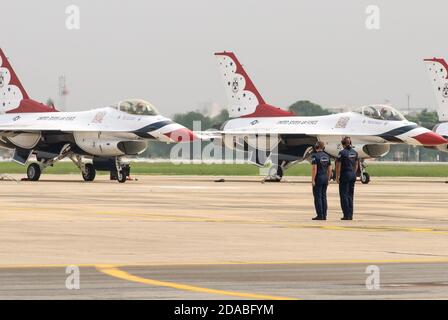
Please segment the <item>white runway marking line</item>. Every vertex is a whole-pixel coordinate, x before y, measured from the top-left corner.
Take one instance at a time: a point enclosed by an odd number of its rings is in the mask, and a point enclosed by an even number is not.
[[[200,190],[208,190],[212,188],[215,189],[241,189],[237,187],[221,187],[223,186],[218,187],[212,186],[214,187],[208,186],[190,186],[170,185],[147,185],[149,186],[145,186],[145,188],[152,188],[171,189],[179,189],[183,190],[187,189]]]

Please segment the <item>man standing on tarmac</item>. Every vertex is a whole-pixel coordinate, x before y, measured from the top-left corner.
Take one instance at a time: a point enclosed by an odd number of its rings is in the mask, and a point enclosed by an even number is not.
[[[327,189],[332,170],[331,167],[331,161],[329,155],[324,152],[325,147],[323,142],[319,141],[315,144],[315,153],[311,154],[312,172],[312,180],[313,192],[315,208],[317,216],[311,220],[326,220],[327,214]]]
[[[343,149],[339,153],[336,163],[336,180],[339,185],[340,202],[343,213],[343,217],[341,220],[353,220],[353,211],[354,191],[356,179],[356,175],[359,165],[358,153],[353,149],[350,137],[344,137],[341,142]]]

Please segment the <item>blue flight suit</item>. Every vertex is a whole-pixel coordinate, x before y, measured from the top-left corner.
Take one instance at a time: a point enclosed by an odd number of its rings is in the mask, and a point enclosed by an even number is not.
[[[328,172],[328,168],[331,164],[331,160],[327,153],[321,151],[311,154],[311,164],[317,166],[317,171],[315,179],[315,184],[313,188],[314,203],[317,217],[321,218],[326,219],[327,215],[327,190],[329,179]]]
[[[337,160],[341,164],[340,173],[339,190],[341,207],[345,218],[352,219],[353,217],[353,212],[354,190],[356,179],[356,171],[355,173],[356,164],[358,161],[358,153],[350,146],[340,151]]]

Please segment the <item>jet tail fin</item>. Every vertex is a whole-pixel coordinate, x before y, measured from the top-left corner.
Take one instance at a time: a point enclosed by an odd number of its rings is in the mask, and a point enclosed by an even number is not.
[[[30,99],[27,93],[8,60],[2,49],[0,47],[0,113],[12,113],[35,112],[49,112],[58,111],[53,108]]]
[[[444,122],[448,121],[448,65],[446,61],[442,58],[434,58],[430,59],[424,59],[428,71],[430,75],[430,79],[434,90],[437,101],[437,112],[439,117],[439,121]]]
[[[294,115],[287,111],[266,104],[263,98],[253,83],[234,53],[223,51],[225,52],[214,53],[217,59],[218,65],[224,80],[226,94],[230,103],[228,109],[230,117],[268,117],[289,116]]]

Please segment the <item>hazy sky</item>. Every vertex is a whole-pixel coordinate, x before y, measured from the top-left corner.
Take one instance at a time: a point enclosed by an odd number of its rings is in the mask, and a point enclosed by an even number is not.
[[[214,102],[223,107],[227,104],[223,87],[213,53],[222,50],[235,51],[266,101],[277,106],[286,107],[297,100],[308,99],[329,107],[352,106],[387,101],[400,108],[407,106],[406,94],[411,93],[411,105],[415,107],[433,107],[436,102],[421,58],[436,56],[448,56],[448,2],[444,0],[411,1],[397,0],[308,1],[236,0],[217,1],[211,0],[148,1],[132,0],[12,1],[0,0],[0,45],[6,53],[31,97],[44,102],[49,96],[57,100],[58,78],[62,73],[66,76],[69,93],[67,104],[68,110],[81,110],[104,106],[129,97],[137,97],[149,100],[165,115],[201,108]],[[66,16],[65,9],[70,3],[80,7],[80,30],[68,30],[65,25]],[[380,30],[369,30],[365,27],[366,7],[371,4],[380,7]]]

